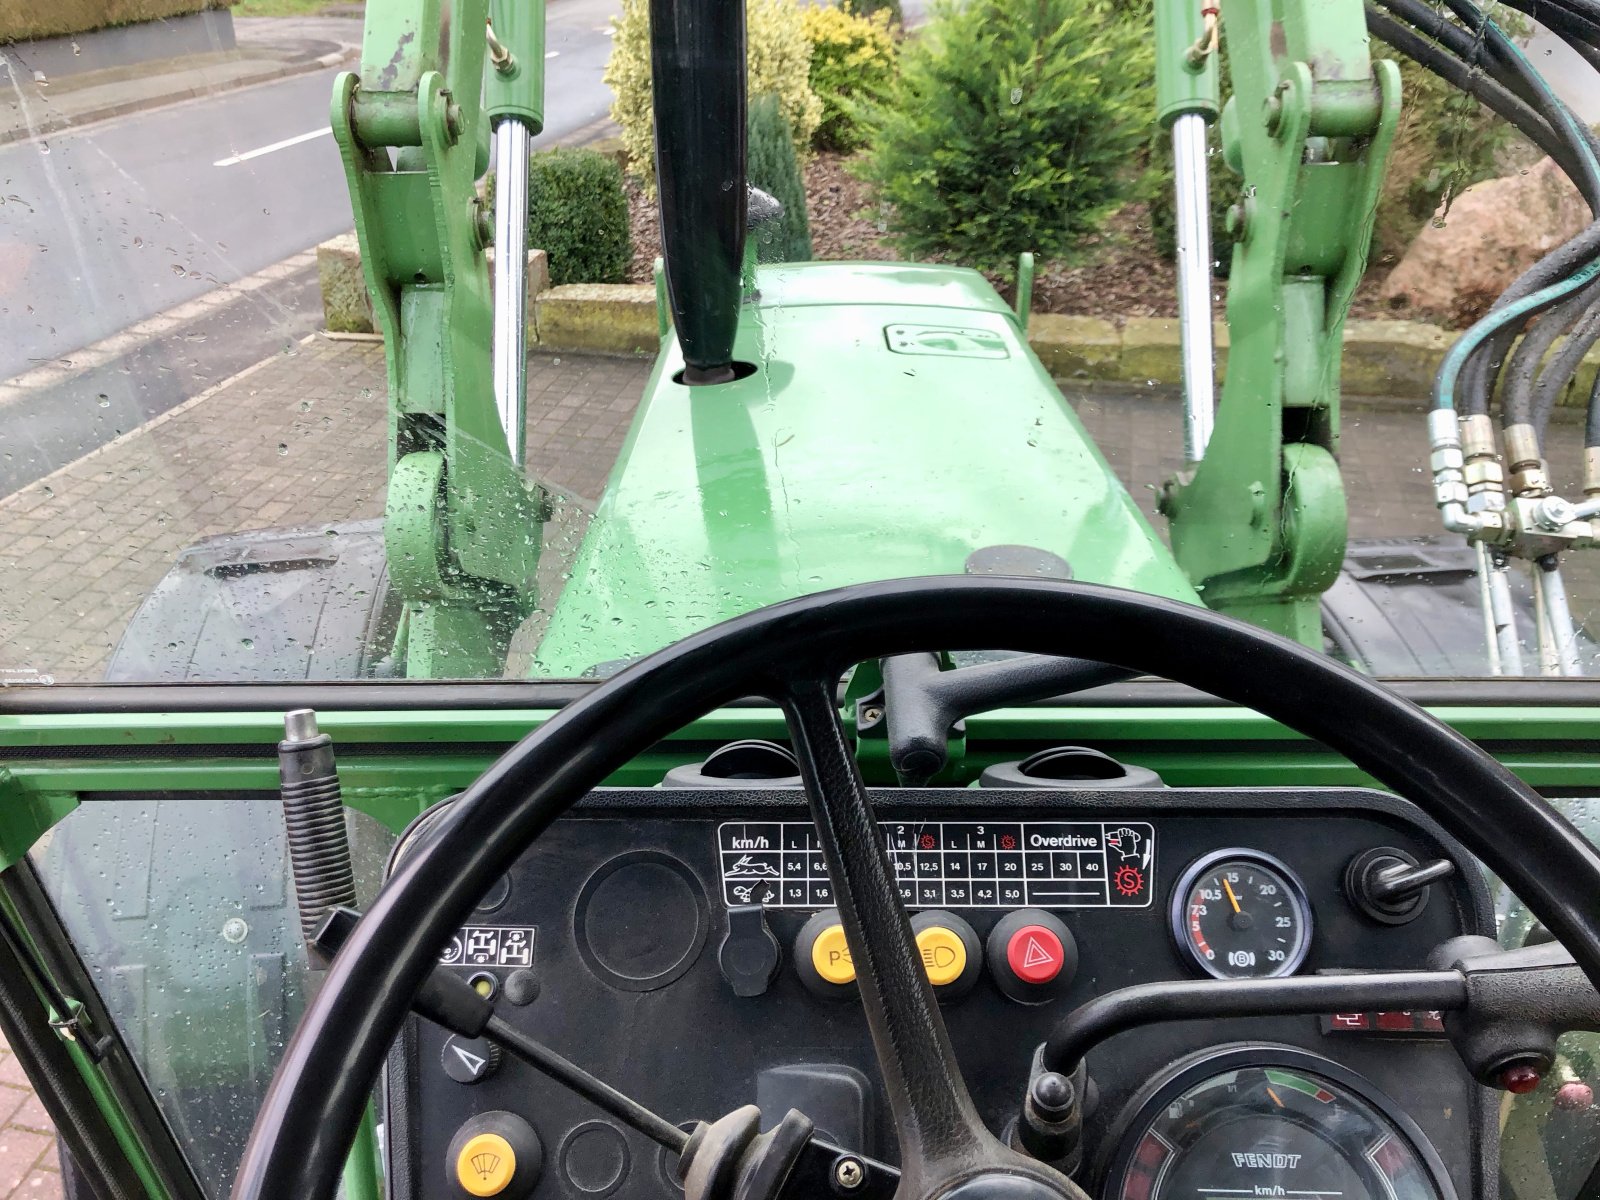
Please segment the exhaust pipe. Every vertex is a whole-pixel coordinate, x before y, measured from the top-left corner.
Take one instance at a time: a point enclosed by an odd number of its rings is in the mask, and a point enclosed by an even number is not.
[[[733,348],[740,312],[742,256],[746,230],[746,138],[745,13],[743,3],[714,0],[650,0],[655,147],[664,271],[676,334],[686,365],[681,382],[691,385],[717,384],[734,380]]]

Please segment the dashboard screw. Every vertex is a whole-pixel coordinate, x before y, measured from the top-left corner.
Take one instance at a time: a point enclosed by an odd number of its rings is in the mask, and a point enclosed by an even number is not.
[[[865,1178],[864,1168],[860,1161],[850,1156],[838,1160],[834,1170],[834,1181],[839,1188],[846,1191],[853,1191],[861,1186]]]

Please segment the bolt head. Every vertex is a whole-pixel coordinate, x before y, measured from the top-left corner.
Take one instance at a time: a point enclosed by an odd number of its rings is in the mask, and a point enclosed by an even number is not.
[[[1571,503],[1559,496],[1551,495],[1542,499],[1536,508],[1535,517],[1540,527],[1553,532],[1558,531],[1576,519],[1576,509]]]
[[[846,1190],[853,1190],[861,1186],[864,1181],[865,1175],[863,1166],[859,1160],[850,1157],[840,1159],[834,1168],[834,1179],[839,1188]]]

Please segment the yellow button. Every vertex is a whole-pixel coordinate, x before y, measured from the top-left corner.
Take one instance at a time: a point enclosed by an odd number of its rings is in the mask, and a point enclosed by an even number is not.
[[[849,984],[855,980],[855,971],[842,925],[836,924],[823,930],[813,942],[811,953],[812,964],[818,975],[826,982],[837,985]]]
[[[940,926],[931,926],[916,934],[916,941],[930,982],[936,986],[945,986],[955,983],[961,976],[967,964],[967,949],[960,936],[950,929]]]
[[[511,1183],[516,1167],[515,1152],[507,1140],[498,1134],[483,1133],[471,1137],[459,1152],[456,1163],[457,1180],[465,1191],[476,1197],[491,1197],[500,1193]]]

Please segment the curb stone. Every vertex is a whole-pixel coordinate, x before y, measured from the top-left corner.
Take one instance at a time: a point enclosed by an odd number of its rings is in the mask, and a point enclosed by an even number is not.
[[[1030,317],[1028,342],[1054,380],[1065,383],[1099,381],[1177,389],[1182,380],[1179,328],[1176,319],[1129,318],[1120,331],[1111,320],[1040,312]],[[660,345],[654,287],[649,284],[575,284],[541,290],[529,306],[535,328],[529,335],[543,350],[628,355],[654,354]],[[1384,397],[1428,395],[1438,366],[1457,335],[1440,327],[1415,321],[1347,320],[1344,332],[1342,391],[1345,396]],[[1559,397],[1562,407],[1583,407],[1600,368],[1599,347],[1586,356],[1575,380]],[[1217,320],[1214,330],[1218,383],[1225,378],[1230,336],[1226,324]],[[348,257],[364,302],[358,251],[351,245],[337,250]],[[332,242],[318,249],[319,265]],[[329,330],[337,328],[330,309]]]

